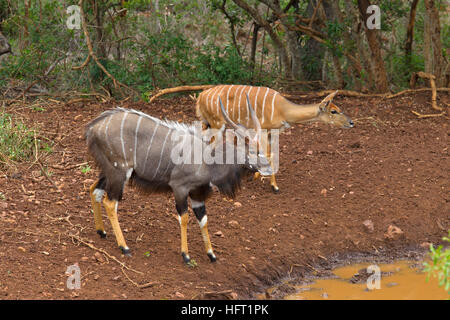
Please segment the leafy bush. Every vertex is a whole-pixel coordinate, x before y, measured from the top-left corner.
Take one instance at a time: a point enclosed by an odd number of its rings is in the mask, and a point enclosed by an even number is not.
[[[26,125],[20,121],[15,120],[14,121],[10,114],[2,113],[0,115],[0,156],[4,162],[15,161],[24,161],[28,159],[33,155],[34,139],[34,131],[26,127]]]
[[[432,276],[437,277],[439,282],[439,286],[442,287],[450,294],[450,249],[448,248],[444,250],[443,246],[441,245],[436,248],[433,247],[433,245],[430,245],[430,256],[432,260],[432,263],[424,263],[425,267],[425,271],[428,272],[428,277]],[[448,232],[448,237],[444,237],[443,240],[450,243],[450,229]]]

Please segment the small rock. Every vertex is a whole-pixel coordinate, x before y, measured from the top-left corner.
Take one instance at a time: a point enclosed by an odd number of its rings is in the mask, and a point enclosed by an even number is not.
[[[41,253],[48,256],[50,254],[48,252],[44,251],[42,252]]]
[[[182,299],[186,297],[181,293],[177,291],[175,294],[175,296]]]
[[[424,242],[420,244],[421,249],[422,248],[426,248],[427,249],[431,247],[429,246],[433,244],[429,242]]]
[[[368,219],[363,222],[364,228],[365,226],[366,231],[370,232],[370,233],[374,231],[374,225],[372,221],[373,220]]]
[[[242,207],[242,204],[239,202],[234,202],[234,206],[240,208],[238,207]]]
[[[400,237],[404,232],[399,228],[393,225],[389,225],[387,232],[384,235],[385,238],[388,239],[392,240]]]
[[[121,280],[119,279],[122,277],[119,276],[117,276],[112,279],[115,281]]]
[[[230,295],[230,299],[233,300],[237,300],[238,296],[239,295],[235,292],[232,292],[228,295]]]
[[[237,221],[233,220],[232,220],[228,222],[229,225],[234,228],[239,228],[239,223]]]
[[[327,193],[327,188],[326,190],[325,188],[321,190],[321,194],[326,197]]]
[[[389,282],[391,283],[388,283],[387,282],[386,287],[390,288],[391,287],[398,286],[398,283],[394,282]]]
[[[94,257],[96,260],[97,261],[101,263],[103,263],[105,260],[103,256],[100,252],[96,252],[94,255]]]
[[[307,150],[307,155],[312,155],[313,153],[312,149],[311,151],[310,149],[308,152]]]
[[[26,249],[22,247],[19,246],[18,249],[19,250],[23,252],[26,252]]]
[[[89,258],[85,256],[84,255],[81,259],[81,261],[85,262],[89,260]]]
[[[220,231],[218,231],[213,234],[215,235],[213,236],[224,237],[224,234]]]
[[[82,118],[84,116],[80,114],[80,115],[75,116],[74,119],[76,121]]]

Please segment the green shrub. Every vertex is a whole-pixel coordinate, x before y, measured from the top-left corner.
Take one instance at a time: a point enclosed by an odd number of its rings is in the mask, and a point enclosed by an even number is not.
[[[432,246],[434,245],[430,245],[430,255],[432,262],[430,263],[424,263],[425,271],[428,272],[428,278],[431,276],[438,278],[439,286],[442,287],[450,294],[450,249],[448,248],[444,250],[443,246],[439,245],[436,249]],[[448,237],[444,237],[443,240],[450,243],[450,229],[448,232]]]
[[[27,128],[25,124],[20,121],[14,120],[8,113],[0,113],[0,156],[4,162],[13,161],[18,162],[27,160],[33,155],[34,145],[34,130]]]

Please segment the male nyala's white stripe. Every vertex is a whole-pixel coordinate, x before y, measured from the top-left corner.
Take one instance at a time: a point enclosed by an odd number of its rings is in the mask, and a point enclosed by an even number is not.
[[[143,172],[146,172],[146,167],[149,154],[153,141],[154,138],[157,130],[159,126],[159,124],[158,122],[154,129],[153,134],[150,141],[147,151],[145,160],[144,165]]]
[[[204,215],[200,222],[199,223],[200,228],[204,228],[207,223],[207,215]]]
[[[138,133],[139,129],[142,118],[142,116],[139,116],[138,121],[136,126],[135,135],[135,139],[134,156],[134,166],[136,166],[137,162],[137,151]]]
[[[205,206],[205,202],[203,201],[198,201],[191,199],[191,206],[193,209]]]
[[[94,197],[95,195],[95,200],[97,203],[101,203],[102,201],[102,199],[105,193],[105,191],[101,189],[96,189],[93,191]]]
[[[171,133],[170,129],[167,133],[162,146],[159,160],[158,165],[156,169],[152,179],[154,179],[157,175],[159,168],[161,164],[162,157],[164,153],[165,146],[169,135]]]
[[[120,138],[122,147],[124,162],[125,160],[125,166],[128,167],[127,158],[125,150],[125,146],[123,136],[123,131],[124,123],[127,117],[128,113],[126,112],[125,112],[121,123],[120,132]]]

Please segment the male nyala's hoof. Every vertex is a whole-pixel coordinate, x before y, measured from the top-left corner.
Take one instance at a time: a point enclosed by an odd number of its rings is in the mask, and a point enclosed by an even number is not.
[[[217,260],[216,256],[212,253],[209,253],[207,254],[211,262],[216,262]]]
[[[186,264],[189,264],[191,259],[190,259],[189,255],[183,252],[182,254],[183,260]]]
[[[133,256],[131,255],[131,251],[128,247],[124,247],[120,246],[120,249],[125,256],[129,257]]]
[[[279,192],[279,188],[276,186],[271,185],[273,186],[271,186],[273,193],[278,194]]]
[[[102,230],[97,230],[97,235],[98,233],[101,238],[106,238],[106,232]]]

